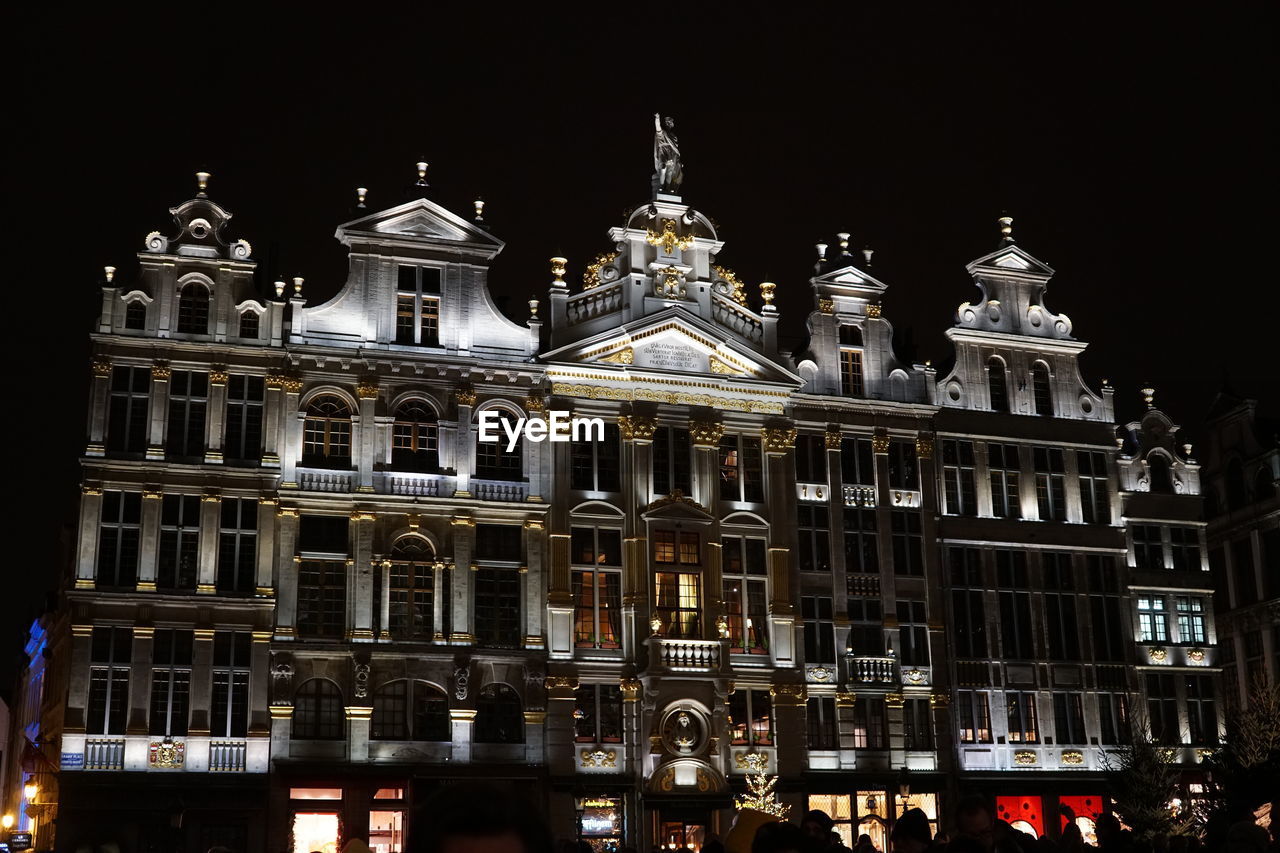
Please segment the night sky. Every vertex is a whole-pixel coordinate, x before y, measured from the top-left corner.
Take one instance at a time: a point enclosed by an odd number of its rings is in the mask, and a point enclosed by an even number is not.
[[[192,196],[200,167],[214,173],[209,196],[233,212],[230,234],[251,241],[264,285],[279,277],[305,276],[312,305],[332,295],[345,279],[345,255],[332,232],[353,214],[354,187],[367,186],[373,209],[402,202],[418,159],[429,161],[430,198],[467,217],[478,194],[486,200],[486,219],[507,247],[492,266],[491,289],[510,317],[524,321],[530,296],[546,297],[549,256],[565,254],[573,286],[625,211],[649,198],[653,112],[673,115],[685,165],[684,199],[716,220],[726,245],[718,260],[750,283],[777,281],[784,336],[802,335],[815,243],[849,230],[855,248],[875,248],[873,274],[890,286],[883,305],[908,358],[944,363],[955,307],[976,295],[963,265],[997,246],[996,217],[1008,211],[1020,246],[1056,268],[1047,307],[1071,316],[1077,337],[1091,344],[1081,364],[1091,386],[1112,380],[1121,422],[1141,413],[1140,386],[1154,384],[1158,403],[1197,441],[1201,416],[1222,383],[1274,405],[1276,277],[1271,256],[1276,168],[1274,22],[1260,3],[1063,5],[1052,15],[1010,2],[963,13],[957,4],[794,5],[795,13],[780,16],[775,5],[631,4],[614,17],[594,12],[565,17],[488,5],[469,17],[425,3],[408,10],[365,3],[318,22],[312,7],[285,21],[213,6],[203,21],[160,10],[146,20],[118,14],[11,21],[6,115],[11,152],[5,190],[13,224],[8,260],[16,421],[15,535],[0,619],[0,684],[5,686],[22,630],[69,557],[86,421],[90,327],[100,308],[101,266],[116,265],[120,282],[133,281],[143,237],[151,230],[174,233],[166,209]]]

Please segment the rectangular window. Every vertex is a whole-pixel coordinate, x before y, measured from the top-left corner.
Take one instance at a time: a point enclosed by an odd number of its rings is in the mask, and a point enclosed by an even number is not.
[[[746,689],[738,688],[729,697],[728,725],[731,744],[735,746],[770,746],[774,744],[774,727],[771,696],[768,690]]]
[[[1178,711],[1174,675],[1150,674],[1145,677],[1148,705],[1148,716],[1153,742],[1168,746],[1182,744],[1179,728]]]
[[[763,460],[760,439],[745,436],[729,435],[723,437],[719,448],[720,468],[720,496],[722,500],[731,501],[762,502],[764,498],[763,481]]]
[[[431,640],[434,636],[434,592],[436,568],[434,556],[423,540],[407,537],[399,541],[393,549],[387,574],[388,628],[392,637],[398,640]]]
[[[439,346],[439,314],[441,269],[432,267],[399,266],[398,273],[396,331],[395,342],[399,344],[431,346]]]
[[[659,427],[654,434],[653,455],[653,490],[655,495],[662,496],[671,494],[678,490],[685,495],[692,495],[692,468],[691,464],[692,444],[688,430],[669,427]]]
[[[654,532],[655,554],[655,562],[665,564],[700,565],[700,536],[695,532],[679,532],[668,530],[659,530]]]
[[[844,528],[845,570],[850,573],[880,573],[877,537],[877,521],[875,509],[847,507],[843,510]]]
[[[1088,743],[1084,725],[1082,694],[1078,692],[1053,694],[1056,745],[1083,745]]]
[[[740,653],[765,654],[768,650],[767,628],[768,620],[766,541],[759,538],[727,536],[722,538],[723,568],[723,595],[731,652]]]
[[[1139,642],[1147,642],[1163,643],[1169,641],[1168,620],[1165,599],[1159,596],[1140,596],[1137,601],[1137,606],[1139,617]]]
[[[1198,528],[1190,527],[1179,527],[1175,526],[1168,528],[1171,546],[1172,568],[1178,571],[1201,571],[1202,565]]]
[[[959,738],[960,743],[993,743],[991,728],[988,694],[982,691],[958,690],[957,695]]]
[[[129,703],[129,682],[132,653],[132,632],[129,628],[100,626],[93,629],[90,653],[90,684],[87,714],[87,733],[91,735],[124,735]]]
[[[160,546],[157,562],[157,588],[168,590],[194,590],[196,586],[199,555],[199,539],[201,500],[197,495],[165,494],[162,503]]]
[[[1065,521],[1067,517],[1065,495],[1065,467],[1063,449],[1038,447],[1033,450],[1037,499],[1040,521]]]
[[[857,656],[881,656],[885,654],[885,645],[883,632],[882,603],[879,597],[866,596],[848,599],[847,606],[850,623],[849,646]]]
[[[214,635],[210,733],[213,738],[241,738],[246,736],[249,705],[249,686],[250,682],[252,638],[249,632],[216,631]]]
[[[1096,661],[1120,662],[1125,660],[1124,648],[1126,640],[1124,628],[1125,623],[1121,616],[1121,604],[1119,595],[1092,594],[1089,599],[1091,620],[1090,633],[1091,640],[1090,644]]]
[[[1040,738],[1037,716],[1036,694],[1032,692],[1006,692],[1007,732],[1008,742],[1016,744],[1039,744]]]
[[[1045,593],[1044,598],[1047,620],[1049,659],[1055,661],[1081,661],[1081,652],[1075,594],[1069,593]]]
[[[231,375],[227,387],[226,432],[223,450],[224,461],[229,464],[255,464],[261,459],[262,451],[265,383],[263,376]]]
[[[840,351],[840,370],[842,391],[845,396],[858,397],[865,397],[862,352],[856,349],[842,349]]]
[[[477,560],[511,562],[520,562],[523,558],[523,530],[520,525],[500,524],[476,524],[475,555]]]
[[[660,634],[669,638],[680,639],[701,638],[699,574],[674,572],[657,572],[655,576],[656,589],[655,600],[655,614],[661,621]]]
[[[519,648],[522,643],[520,598],[521,578],[519,571],[509,568],[497,568],[481,567],[475,574],[474,606],[476,642],[478,646],[492,648]]]
[[[1077,451],[1077,459],[1083,519],[1085,523],[1109,524],[1111,520],[1106,454],[1094,451]]]
[[[1098,693],[1099,706],[1100,738],[1102,745],[1115,745],[1129,743],[1131,731],[1128,710],[1128,697],[1122,693]]]
[[[303,560],[299,565],[297,631],[300,637],[331,639],[341,639],[345,626],[346,592],[346,560]]]
[[[141,494],[136,492],[103,491],[100,520],[96,572],[97,583],[103,586],[134,587],[137,581],[141,519]]]
[[[605,423],[603,441],[571,441],[571,488],[578,490],[616,492],[620,489],[620,433],[617,424]]]
[[[904,745],[907,750],[933,750],[934,746],[932,719],[929,699],[917,698],[904,700]]]
[[[193,631],[156,629],[153,639],[153,661],[149,732],[153,736],[181,736],[187,734],[189,718]]]
[[[1017,519],[1022,517],[1019,490],[1020,463],[1017,445],[988,444],[989,476],[990,480],[994,517],[1001,518]]]
[[[255,591],[257,548],[258,500],[250,498],[222,498],[220,519],[217,586],[219,593],[251,593]]]
[[[521,482],[525,479],[524,472],[524,438],[518,438],[514,447],[508,452],[508,442],[505,438],[511,430],[515,430],[517,422],[515,416],[505,411],[499,411],[498,416],[501,439],[495,442],[486,442],[476,441],[476,478],[506,482]]]
[[[1185,685],[1190,741],[1194,745],[1214,745],[1218,743],[1218,725],[1212,676],[1196,675],[1187,675]]]
[[[998,595],[1000,606],[1001,631],[1004,657],[1008,659],[1031,660],[1036,659],[1031,620],[1032,608],[1027,576],[1025,552],[996,551]]]
[[[1137,569],[1150,570],[1156,570],[1165,568],[1161,527],[1152,525],[1134,525],[1131,527],[1134,547],[1134,565]]]
[[[980,552],[973,548],[952,547],[948,550],[952,585],[952,640],[956,655],[960,657],[986,660],[989,655],[986,621],[987,617],[980,562]]]
[[[835,648],[832,598],[827,597],[805,596],[801,598],[806,663],[835,663]]]
[[[830,542],[829,512],[828,507],[801,503],[797,506],[798,564],[801,571],[830,571]]]
[[[853,745],[855,749],[872,749],[881,750],[887,748],[887,714],[885,701],[882,696],[865,695],[857,697],[853,709]]]
[[[615,684],[582,684],[575,692],[574,722],[575,728],[575,741],[579,743],[606,744],[619,744],[623,742],[622,712],[622,701],[620,687]]]
[[[928,642],[928,632],[925,601],[897,600],[896,611],[899,623],[899,646],[898,655],[900,663],[905,666],[928,666],[930,662]]]
[[[944,490],[946,505],[945,514],[963,516],[977,516],[973,443],[968,441],[944,440],[942,444]]]
[[[810,750],[838,750],[836,707],[834,698],[826,697],[812,697],[807,700],[807,745]]]
[[[874,487],[876,482],[872,442],[867,438],[846,438],[841,440],[841,472],[844,485],[860,485]]]
[[[184,459],[201,459],[205,451],[205,428],[208,392],[208,373],[173,369],[170,378],[166,452],[169,456]]]
[[[919,489],[918,462],[916,452],[916,444],[912,441],[894,440],[890,442],[888,454],[889,485],[892,489],[915,490]]]
[[[618,649],[621,643],[621,578],[622,552],[621,530],[573,527],[571,540],[572,560],[574,567],[573,590],[575,606],[575,646],[581,648]]]
[[[145,453],[147,448],[149,423],[148,415],[151,377],[150,366],[114,366],[112,370],[106,440],[106,451],[114,453]]]
[[[894,573],[898,575],[919,576],[924,575],[923,539],[921,528],[921,517],[919,512],[907,510],[895,510],[890,513],[891,531],[894,560]]]
[[[826,460],[825,435],[802,434],[797,437],[795,446],[796,482],[825,484],[829,481]]]
[[[1206,643],[1205,612],[1204,599],[1195,597],[1177,596],[1175,602],[1179,639],[1179,643],[1202,645]]]

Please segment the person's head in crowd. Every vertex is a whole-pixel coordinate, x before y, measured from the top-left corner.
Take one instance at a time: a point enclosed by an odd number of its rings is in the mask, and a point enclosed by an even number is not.
[[[979,840],[973,837],[964,835],[959,835],[949,841],[946,847],[946,853],[987,853],[987,848],[983,846]]]
[[[702,844],[701,853],[726,853],[726,849],[723,843],[717,837],[711,837]]]
[[[811,846],[818,849],[825,849],[832,846],[832,830],[835,823],[830,816],[822,810],[815,809],[806,813],[801,822],[801,828],[806,836],[810,839]]]
[[[785,822],[773,821],[759,826],[751,846],[751,853],[805,853],[808,839],[802,830],[793,824]]]
[[[890,839],[893,853],[924,853],[931,845],[932,835],[927,816],[920,808],[913,808],[904,813],[894,824]]]
[[[865,833],[860,835],[856,843],[856,849],[862,850],[873,849],[875,848],[870,835]]]
[[[553,845],[550,833],[540,813],[516,793],[487,786],[460,785],[443,788],[428,798],[415,822],[418,831],[412,836],[408,853],[553,853]]]
[[[777,817],[755,809],[745,808],[739,810],[734,814],[730,828],[723,838],[723,842],[727,853],[751,853],[752,848],[757,830],[764,824],[778,821]]]
[[[956,808],[956,826],[958,835],[975,840],[987,851],[993,850],[995,840],[995,823],[993,813],[985,798],[979,795],[970,795],[961,799]]]

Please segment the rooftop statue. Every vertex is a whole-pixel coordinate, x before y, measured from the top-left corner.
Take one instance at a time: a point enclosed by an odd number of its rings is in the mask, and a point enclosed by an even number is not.
[[[654,183],[655,192],[677,193],[683,179],[683,173],[677,141],[670,131],[674,126],[674,121],[669,117],[664,120],[655,112],[654,164],[655,168]]]

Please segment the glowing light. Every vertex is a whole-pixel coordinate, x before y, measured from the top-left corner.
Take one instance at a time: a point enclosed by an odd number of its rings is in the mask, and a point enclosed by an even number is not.
[[[4,829],[11,829],[15,822],[15,817],[11,814],[5,814],[0,820],[0,825],[2,825]]]
[[[28,801],[34,801],[39,792],[39,786],[33,781],[28,781],[23,790],[25,796]]]

